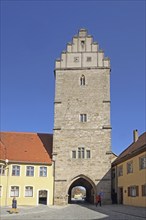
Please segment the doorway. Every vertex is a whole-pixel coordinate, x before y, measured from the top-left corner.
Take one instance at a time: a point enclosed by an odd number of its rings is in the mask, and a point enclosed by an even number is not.
[[[123,187],[119,187],[119,204],[123,204]]]
[[[40,190],[39,193],[38,199],[38,203],[41,204],[47,205],[47,190]]]

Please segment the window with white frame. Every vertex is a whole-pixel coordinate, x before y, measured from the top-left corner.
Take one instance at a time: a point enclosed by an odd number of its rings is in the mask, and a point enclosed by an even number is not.
[[[5,166],[1,164],[0,167],[0,176],[5,175]]]
[[[146,156],[141,157],[139,159],[140,165],[140,169],[146,169]]]
[[[133,173],[133,162],[131,161],[127,163],[127,175],[129,173]]]
[[[83,86],[85,85],[85,76],[83,74],[80,78],[80,85]]]
[[[46,177],[47,175],[47,167],[42,166],[41,168],[40,166],[40,171],[39,175],[42,177]]]
[[[27,166],[26,169],[26,176],[34,176],[34,167],[32,166]]]
[[[2,186],[0,186],[0,197],[2,197]]]
[[[13,165],[12,168],[12,176],[20,176],[20,166],[16,165]]]
[[[142,196],[146,196],[146,184],[145,184],[141,186],[142,192]]]
[[[11,190],[10,195],[12,197],[19,197],[19,187],[17,186],[11,186]]]
[[[33,187],[31,186],[26,186],[25,189],[25,197],[33,197]]]
[[[87,114],[80,114],[80,122],[87,122]]]
[[[128,196],[131,197],[135,197],[139,195],[139,191],[137,190],[139,190],[138,186],[129,186],[128,189]]]

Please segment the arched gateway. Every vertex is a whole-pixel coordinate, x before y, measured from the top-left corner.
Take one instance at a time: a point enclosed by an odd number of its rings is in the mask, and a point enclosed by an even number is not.
[[[110,113],[110,62],[108,58],[104,57],[104,51],[99,49],[98,43],[94,42],[92,36],[88,34],[86,29],[80,29],[77,35],[73,36],[72,42],[67,44],[66,51],[61,52],[61,58],[56,60],[55,71],[56,84],[55,82],[54,118],[53,153],[55,155],[54,166],[54,204],[66,204],[70,200],[71,190],[73,187],[79,185],[85,187],[88,201],[89,202],[93,203],[95,194],[102,190],[102,194],[104,195],[104,202],[110,202],[111,194],[111,176],[110,172],[112,151],[111,153],[111,136]]]
[[[68,190],[68,203],[72,202],[71,201],[71,192],[73,188],[78,186],[79,188],[80,186],[85,188],[86,192],[86,202],[93,203],[94,203],[95,199],[96,191],[96,187],[94,183],[87,177],[83,175],[80,175],[76,177],[71,181],[70,186]]]

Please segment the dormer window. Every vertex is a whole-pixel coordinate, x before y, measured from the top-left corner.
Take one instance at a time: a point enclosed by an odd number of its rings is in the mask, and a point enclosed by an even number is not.
[[[85,76],[83,74],[80,79],[80,84],[81,86],[85,85]]]

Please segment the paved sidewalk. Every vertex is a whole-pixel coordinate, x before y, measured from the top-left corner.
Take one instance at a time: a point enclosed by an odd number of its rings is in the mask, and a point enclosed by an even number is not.
[[[38,220],[36,219],[43,220],[100,220],[98,219],[107,220],[142,220],[146,219],[146,209],[141,207],[137,207],[121,205],[104,205],[101,207],[95,207],[94,205],[86,204],[70,204],[66,206],[53,206],[47,207],[49,206],[42,205],[35,207],[24,206],[18,207],[19,213],[17,214],[9,214],[8,210],[9,211],[11,207],[6,207],[0,208],[0,219],[3,220]]]

